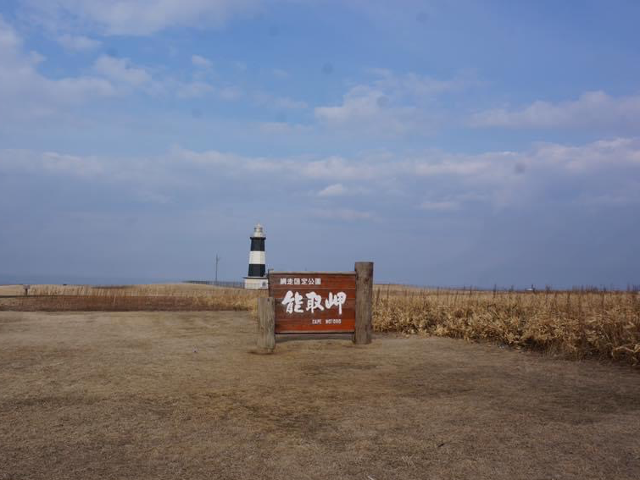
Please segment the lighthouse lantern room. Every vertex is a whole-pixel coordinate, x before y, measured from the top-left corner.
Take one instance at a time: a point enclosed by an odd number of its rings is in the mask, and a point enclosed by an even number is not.
[[[268,288],[268,281],[266,276],[265,257],[265,245],[266,235],[265,237],[263,226],[258,223],[254,228],[254,231],[251,237],[251,249],[249,259],[248,275],[244,280],[244,285],[245,289],[264,289]]]

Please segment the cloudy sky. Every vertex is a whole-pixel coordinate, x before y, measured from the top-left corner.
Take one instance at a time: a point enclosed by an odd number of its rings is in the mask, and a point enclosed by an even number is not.
[[[250,234],[257,220],[266,226],[268,267],[276,269],[349,270],[355,260],[374,260],[377,280],[427,285],[526,286],[616,285],[640,284],[640,45],[640,3],[633,1],[547,1],[523,2],[332,0],[4,0],[0,5],[0,281],[147,279],[213,278],[215,253],[220,254],[220,278],[236,280],[246,274]]]

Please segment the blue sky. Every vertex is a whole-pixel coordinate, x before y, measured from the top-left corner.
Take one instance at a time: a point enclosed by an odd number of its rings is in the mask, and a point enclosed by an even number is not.
[[[215,253],[221,255],[220,278],[238,279],[246,274],[250,232],[258,220],[267,228],[267,266],[274,269],[346,270],[357,260],[374,260],[377,280],[428,285],[524,286],[639,285],[640,183],[640,6],[637,2],[377,1],[146,0],[118,1],[86,0],[9,0],[0,4],[0,278],[33,281],[38,278],[149,279],[212,278]]]

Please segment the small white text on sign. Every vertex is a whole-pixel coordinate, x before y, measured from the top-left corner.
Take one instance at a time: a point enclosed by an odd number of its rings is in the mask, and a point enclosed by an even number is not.
[[[292,278],[280,278],[280,285],[321,285],[321,278],[297,278],[290,277]]]
[[[324,322],[325,324],[334,324],[338,325],[342,323],[342,319],[325,319]],[[311,323],[313,324],[311,325],[321,325],[324,321],[321,319],[312,319]]]

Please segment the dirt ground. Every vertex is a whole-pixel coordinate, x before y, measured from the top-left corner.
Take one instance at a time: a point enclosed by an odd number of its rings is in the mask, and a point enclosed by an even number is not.
[[[0,480],[47,479],[466,479],[640,479],[640,373],[628,367],[559,360],[534,354],[443,338],[376,336],[372,345],[357,347],[344,339],[318,340],[280,338],[274,356],[254,355],[255,324],[248,314],[227,312],[43,313],[0,312]]]

